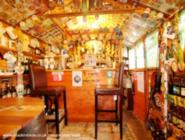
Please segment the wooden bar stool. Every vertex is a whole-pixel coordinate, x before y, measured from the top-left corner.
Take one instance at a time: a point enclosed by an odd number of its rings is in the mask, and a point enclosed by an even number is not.
[[[36,65],[33,64],[29,66],[31,79],[32,85],[32,95],[35,96],[40,96],[44,97],[45,106],[46,121],[49,122],[55,122],[56,128],[56,133],[58,136],[58,138],[60,133],[59,128],[59,123],[64,119],[65,124],[66,126],[68,122],[67,119],[67,115],[66,96],[66,91],[65,87],[48,87],[47,84],[47,77],[46,72],[44,67],[37,65]],[[62,97],[63,101],[64,108],[62,109],[59,108],[59,98]]]
[[[108,86],[104,85],[96,87],[95,90],[95,140],[97,137],[98,127],[98,123],[101,122],[115,122],[116,124],[119,123],[120,127],[120,136],[121,140],[123,136],[122,119],[122,112],[123,94],[123,79],[124,69],[124,65],[125,64],[121,63],[119,68],[118,77],[117,76],[118,81],[117,85],[113,86]],[[115,100],[115,108],[113,109],[99,109],[98,103],[99,105],[98,98],[99,96],[103,97],[108,96],[115,96],[119,97],[119,108],[118,105],[118,100]],[[98,114],[101,112],[111,113],[115,113],[115,120],[102,120],[98,118]],[[118,109],[119,111],[119,117],[118,114]]]

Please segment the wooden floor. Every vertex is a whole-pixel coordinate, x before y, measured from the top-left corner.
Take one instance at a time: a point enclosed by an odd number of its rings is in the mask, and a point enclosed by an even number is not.
[[[125,112],[123,113],[127,115],[125,117],[126,123],[130,129],[131,129],[134,134],[136,138],[136,140],[152,140],[152,138],[149,130],[147,130],[147,129],[143,122],[142,122],[135,117],[132,112]]]
[[[145,128],[144,124],[137,119],[131,112],[125,111],[127,112],[124,112],[124,120],[123,127],[124,135],[123,140],[152,140],[152,138],[149,131]],[[61,132],[60,139],[63,140],[94,140],[94,123],[69,123],[68,126],[63,126],[63,123],[61,126]],[[119,126],[114,124],[108,123],[102,123],[98,125],[98,139],[96,140],[119,140]],[[56,139],[55,130],[53,126],[51,125],[49,125],[48,129],[50,136],[49,134],[48,140],[54,140]]]

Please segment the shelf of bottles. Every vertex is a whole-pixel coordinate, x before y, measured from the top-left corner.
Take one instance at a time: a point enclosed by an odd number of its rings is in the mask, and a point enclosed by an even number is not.
[[[174,76],[170,79],[169,86],[168,103],[169,107],[168,108],[168,118],[169,122],[178,128],[184,135],[182,136],[185,136],[185,76]]]
[[[9,75],[0,75],[0,98],[4,98],[17,97],[16,89],[17,81],[17,74],[13,74]],[[32,57],[30,57],[26,56],[25,58],[24,56],[24,60],[21,63],[24,69],[23,78],[24,89],[23,94],[25,96],[30,94],[31,90],[29,71],[29,67],[27,67],[31,64],[39,64],[39,61],[33,60]]]
[[[12,75],[8,76],[0,76],[0,98],[6,98],[17,97],[16,87],[17,83],[16,84],[17,80],[17,75]],[[24,96],[29,95],[31,91],[30,83],[29,79],[30,81],[30,79],[28,74],[24,74],[23,76],[24,82]]]

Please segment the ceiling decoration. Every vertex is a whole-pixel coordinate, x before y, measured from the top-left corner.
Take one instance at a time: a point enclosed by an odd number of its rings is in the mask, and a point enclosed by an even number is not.
[[[159,11],[164,13],[168,15],[172,15],[178,11],[181,6],[183,6],[181,7],[185,6],[185,0],[133,0],[140,3],[146,6]]]
[[[119,14],[115,15],[111,14],[108,14],[104,15],[97,15],[79,16],[75,17],[77,18],[73,18],[71,19],[66,21],[66,18],[57,18],[54,20],[59,20],[58,23],[62,23],[62,25],[65,21],[66,28],[71,34],[82,33],[82,34],[84,33],[107,32],[113,32],[113,29],[118,25],[122,25],[124,20],[126,19],[129,14]]]
[[[29,17],[34,14],[42,12],[47,10],[47,6],[46,5],[45,0],[0,0],[0,20],[5,21],[5,22],[14,26],[21,21]]]
[[[135,13],[130,16],[126,21],[125,19],[125,24],[123,26],[123,42],[124,46],[133,46],[141,37],[150,32],[159,26],[162,22],[162,20],[163,16],[162,16],[156,12],[153,11],[153,13],[147,13],[146,15],[146,12],[142,14],[137,14]]]
[[[13,26],[18,25],[24,32],[42,40],[47,43],[56,45],[57,46],[61,46],[65,42],[71,42],[97,39],[98,40],[123,40],[123,46],[131,46],[135,44],[139,39],[150,31],[156,28],[164,19],[163,14],[170,16],[172,15],[183,6],[185,5],[185,0],[0,0],[0,20],[12,25]]]
[[[64,34],[62,30],[57,24],[52,21],[52,19],[44,17],[39,17],[35,15],[31,16],[33,17],[27,19],[27,20],[20,22],[20,28],[24,31],[33,36],[42,40],[47,43],[51,44],[55,44],[56,45],[61,44],[61,41],[63,41],[63,38]]]
[[[105,14],[117,14],[124,13],[139,12],[139,11],[144,9],[143,7],[128,3],[122,3],[118,1],[115,2],[114,0],[65,0],[63,4],[55,7],[47,12],[46,15],[50,17],[67,17],[88,15]]]

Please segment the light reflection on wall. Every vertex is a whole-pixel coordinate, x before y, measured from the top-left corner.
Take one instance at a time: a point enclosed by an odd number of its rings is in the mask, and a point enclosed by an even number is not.
[[[68,22],[67,23],[68,28],[71,30],[90,29],[88,30],[90,30],[102,28],[103,28],[107,27],[106,28],[112,29],[117,26],[116,25],[118,22],[119,24],[120,16],[121,15],[115,16],[115,14],[113,18],[113,15],[108,14],[106,15],[95,15],[83,16],[79,16],[73,19]]]

